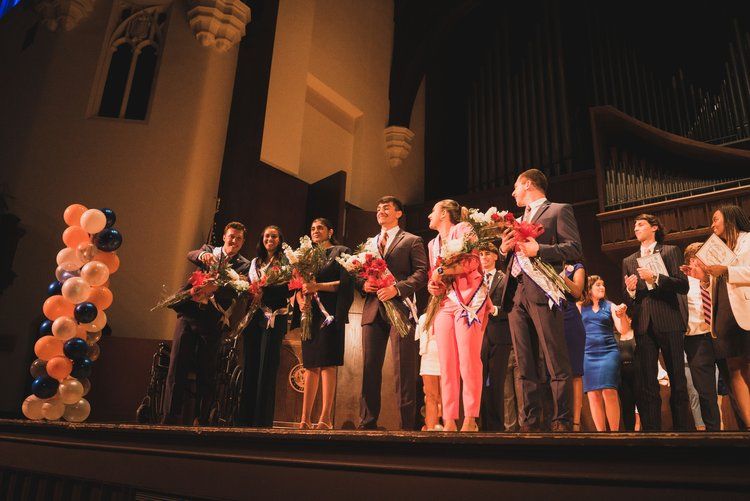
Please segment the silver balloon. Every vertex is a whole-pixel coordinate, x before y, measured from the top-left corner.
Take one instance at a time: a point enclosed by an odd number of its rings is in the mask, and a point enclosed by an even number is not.
[[[91,361],[95,361],[99,358],[100,354],[100,348],[98,344],[96,343],[92,343],[94,344],[90,344],[87,352],[87,356]]]
[[[101,338],[102,334],[101,330],[93,332],[88,332],[87,335],[87,343],[90,345],[97,343]]]
[[[36,378],[42,376],[47,376],[46,367],[47,362],[43,360],[37,358],[30,366],[30,373],[33,378]]]
[[[82,398],[79,401],[73,404],[65,406],[64,414],[63,415],[64,419],[70,422],[83,422],[88,418],[91,409],[89,403],[86,399]]]
[[[80,382],[82,384],[83,388],[83,394],[81,395],[85,396],[89,393],[91,389],[91,385],[90,381],[87,377],[86,379],[81,379]]]

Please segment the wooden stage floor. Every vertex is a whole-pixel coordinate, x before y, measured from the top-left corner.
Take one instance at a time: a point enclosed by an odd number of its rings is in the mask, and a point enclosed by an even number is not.
[[[7,492],[9,479],[16,478],[14,488],[32,492],[35,480],[45,479],[45,489],[61,479],[78,485],[79,492],[102,492],[109,488],[125,492],[123,499],[135,499],[137,493],[159,493],[155,499],[370,499],[465,499],[480,496],[508,499],[616,499],[678,499],[693,498],[749,499],[750,491],[750,434],[733,432],[711,433],[520,434],[329,431],[303,431],[277,428],[271,429],[189,427],[126,424],[58,423],[0,420],[0,498]],[[38,497],[38,488],[29,499],[52,499],[56,496]]]

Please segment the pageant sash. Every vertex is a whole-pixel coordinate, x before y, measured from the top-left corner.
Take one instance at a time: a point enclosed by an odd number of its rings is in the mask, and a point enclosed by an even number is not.
[[[459,307],[462,311],[460,316],[466,319],[468,325],[471,326],[474,322],[481,324],[478,313],[483,307],[487,299],[488,293],[488,289],[483,280],[468,302],[468,304],[465,304],[457,290],[455,284],[453,288],[448,292],[447,297]]]
[[[275,325],[275,320],[278,315],[284,315],[288,314],[288,308],[286,307],[278,309],[273,311],[269,308],[265,306],[261,307],[261,308],[267,321],[267,329],[273,329]]]
[[[562,309],[565,296],[563,291],[546,275],[536,268],[529,258],[518,252],[513,255],[524,274],[532,280],[535,284],[541,288],[547,297],[550,310],[555,306]]]

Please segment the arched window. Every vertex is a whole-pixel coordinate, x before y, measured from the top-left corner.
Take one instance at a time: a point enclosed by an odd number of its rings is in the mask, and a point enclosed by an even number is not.
[[[142,120],[146,118],[165,34],[165,27],[168,5],[145,7],[135,6],[121,2],[117,25],[109,39],[107,55],[104,65],[106,72],[102,77],[104,81],[96,115],[103,117]]]

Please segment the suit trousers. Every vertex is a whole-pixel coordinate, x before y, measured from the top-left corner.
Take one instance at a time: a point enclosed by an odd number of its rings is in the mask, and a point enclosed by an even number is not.
[[[684,340],[684,346],[693,383],[698,396],[701,415],[707,431],[721,431],[721,419],[718,406],[717,397],[716,372],[716,360],[713,343],[709,334],[686,336]]]
[[[184,421],[187,417],[182,414],[185,391],[187,391],[187,378],[190,371],[195,369],[197,392],[196,399],[198,406],[196,414],[202,424],[207,424],[209,412],[214,399],[218,349],[221,339],[219,327],[212,328],[205,322],[179,315],[172,344],[170,358],[170,364],[166,380],[163,409],[166,422],[182,421],[182,424],[193,424]]]
[[[394,328],[379,314],[373,323],[362,326],[363,365],[363,375],[360,405],[361,428],[376,428],[381,408],[382,373],[388,341],[391,341],[391,352],[395,369],[395,391],[400,412],[400,430],[410,431],[415,429],[416,415],[416,387],[418,348],[413,333],[402,338]]]
[[[485,337],[483,349],[483,382],[481,402],[481,423],[483,431],[491,431],[504,432],[507,426],[512,426],[511,419],[506,420],[505,393],[506,385],[506,379],[510,373],[511,386],[513,381],[512,365],[509,372],[509,360],[512,349],[512,345],[502,344],[490,344]],[[515,411],[512,415],[515,419]]]
[[[657,378],[659,350],[661,350],[670,382],[671,390],[670,404],[674,430],[679,431],[689,431],[693,430],[686,379],[684,369],[684,332],[656,332],[650,326],[646,333],[636,333],[636,347],[634,357],[634,362],[636,378],[636,400],[641,421],[643,431],[661,431],[661,401],[659,385]]]
[[[550,384],[555,405],[555,412],[551,421],[561,423],[566,426],[570,426],[572,419],[571,405],[572,389],[570,382],[571,370],[564,333],[563,320],[564,312],[556,308],[550,309],[547,303],[539,304],[527,299],[526,287],[538,287],[528,278],[522,278],[519,282],[513,301],[513,307],[508,316],[514,348],[520,373],[524,405],[520,423],[533,428],[540,427],[541,423],[542,406],[540,386],[546,377],[538,368],[538,351],[542,350],[551,379]]]
[[[267,328],[267,321],[262,311],[257,311],[243,333],[243,357],[244,361],[243,374],[243,385],[238,416],[238,422],[241,426],[260,427],[273,427],[275,408],[276,385],[281,353],[281,345],[287,329],[287,315],[277,316],[273,328]]]
[[[521,381],[515,353],[511,344],[508,360],[508,364],[505,377],[504,394],[504,415],[505,431],[510,432],[517,432],[519,429],[519,418],[523,406]]]

